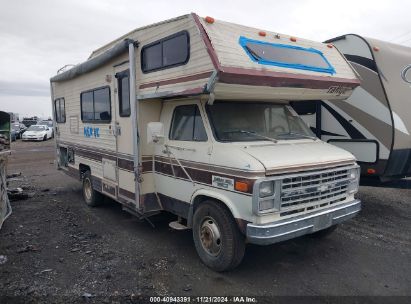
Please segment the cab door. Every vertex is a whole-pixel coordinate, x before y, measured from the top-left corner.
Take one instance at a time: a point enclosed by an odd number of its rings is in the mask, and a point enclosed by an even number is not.
[[[212,145],[211,138],[207,133],[205,125],[205,113],[200,101],[193,100],[192,102],[186,101],[176,102],[172,101],[164,103],[161,120],[164,124],[165,134],[165,138],[164,145],[156,145],[156,175],[155,173],[157,191],[162,197],[162,204],[165,209],[180,215],[184,215],[184,210],[174,210],[174,208],[180,208],[178,202],[190,202],[191,196],[194,190],[209,182],[211,179],[208,168]],[[182,207],[188,208],[188,204]]]

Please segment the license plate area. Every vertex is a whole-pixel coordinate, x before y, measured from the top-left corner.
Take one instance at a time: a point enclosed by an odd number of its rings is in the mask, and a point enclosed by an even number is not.
[[[332,224],[332,215],[330,214],[325,214],[315,218],[314,222],[313,229],[314,232],[330,227]]]

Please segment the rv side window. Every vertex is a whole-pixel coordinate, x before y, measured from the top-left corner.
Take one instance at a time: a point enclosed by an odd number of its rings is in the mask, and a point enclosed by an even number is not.
[[[196,105],[185,105],[176,107],[174,111],[173,116],[170,132],[170,136],[169,136],[171,140],[190,141],[207,141],[207,136],[198,106]]]
[[[122,117],[127,117],[131,115],[130,106],[129,85],[129,72],[128,70],[117,74],[116,76],[118,80],[118,90],[119,110],[119,115]]]
[[[91,122],[107,122],[111,121],[111,113],[110,94],[110,90],[107,86],[103,88],[99,88],[91,91],[81,93],[80,97],[81,105],[81,111],[82,121]]]
[[[189,59],[189,53],[190,49],[189,40],[189,35],[187,31],[180,32],[149,44],[143,47],[141,53],[141,68],[144,73],[146,73],[186,64]]]
[[[65,102],[64,98],[59,98],[55,100],[55,105],[54,103],[55,108],[55,112],[56,122],[59,123],[65,123],[66,121],[65,106]]]

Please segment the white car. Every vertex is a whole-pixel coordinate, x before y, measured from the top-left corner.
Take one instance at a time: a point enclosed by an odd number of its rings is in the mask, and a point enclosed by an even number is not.
[[[32,125],[24,132],[22,136],[22,140],[33,140],[40,141],[44,140],[44,141],[50,138],[52,138],[52,133],[53,133],[52,129],[47,126],[43,125]]]

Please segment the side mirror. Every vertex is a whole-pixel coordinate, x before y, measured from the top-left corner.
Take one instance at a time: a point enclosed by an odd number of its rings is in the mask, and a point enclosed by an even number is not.
[[[148,144],[152,143],[159,144],[163,144],[164,142],[164,127],[163,123],[159,122],[149,122],[147,125],[147,142]]]

